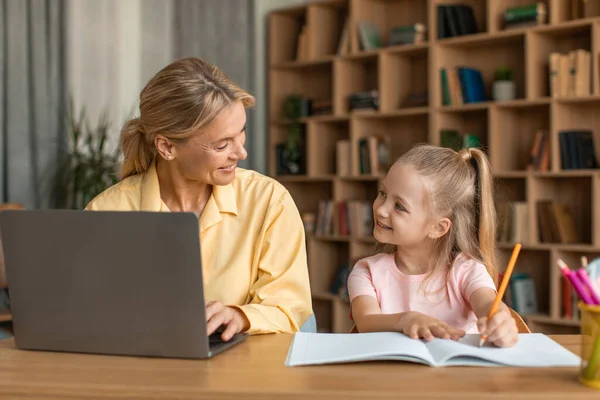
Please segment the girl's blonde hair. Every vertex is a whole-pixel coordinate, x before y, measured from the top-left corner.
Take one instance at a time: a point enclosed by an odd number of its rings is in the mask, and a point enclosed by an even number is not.
[[[494,183],[488,158],[484,152],[475,148],[462,149],[458,152],[448,148],[429,145],[418,145],[400,157],[397,162],[411,166],[425,179],[432,213],[439,218],[449,218],[452,222],[449,231],[443,236],[435,241],[431,262],[434,267],[429,276],[443,268],[448,273],[456,256],[461,252],[483,263],[496,285],[498,277],[496,258],[496,214],[494,200]],[[386,246],[381,249],[387,252],[395,251],[395,247]]]
[[[124,157],[120,179],[147,171],[155,156],[154,140],[159,133],[172,141],[183,141],[211,124],[223,109],[237,101],[241,101],[245,108],[253,106],[255,102],[254,97],[230,80],[220,69],[208,62],[198,58],[184,58],[171,63],[156,74],[146,85],[140,95],[140,116],[127,122],[121,132],[120,144]]]

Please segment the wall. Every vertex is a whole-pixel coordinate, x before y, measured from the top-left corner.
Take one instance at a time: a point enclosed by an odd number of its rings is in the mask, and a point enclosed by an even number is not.
[[[257,99],[254,127],[254,131],[257,136],[256,141],[256,145],[253,156],[256,161],[255,168],[260,172],[267,173],[267,148],[268,122],[266,118],[268,103],[268,98],[267,87],[268,79],[266,59],[267,55],[267,18],[270,11],[279,8],[288,7],[309,2],[306,0],[255,0],[254,15],[255,36],[254,37],[254,79],[255,95]]]

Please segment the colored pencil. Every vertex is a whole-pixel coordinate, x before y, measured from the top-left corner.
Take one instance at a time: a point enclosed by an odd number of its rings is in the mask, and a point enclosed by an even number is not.
[[[489,312],[488,317],[488,322],[496,312],[505,292],[520,251],[522,247],[520,243],[516,243],[514,248],[506,270],[504,273],[503,278],[495,299]],[[481,347],[484,343],[486,339],[486,336],[481,335],[479,346]]]

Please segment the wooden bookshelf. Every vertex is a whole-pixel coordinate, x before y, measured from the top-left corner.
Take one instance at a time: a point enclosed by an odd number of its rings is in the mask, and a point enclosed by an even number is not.
[[[374,200],[381,176],[360,175],[358,141],[377,132],[389,135],[392,155],[395,159],[418,142],[440,143],[440,129],[455,129],[475,135],[489,155],[497,182],[499,201],[527,202],[529,242],[524,243],[516,269],[530,274],[535,282],[539,314],[524,317],[537,332],[560,333],[579,331],[579,322],[561,317],[561,277],[555,261],[559,256],[575,267],[583,254],[592,259],[600,256],[600,169],[562,170],[558,131],[570,129],[590,129],[594,131],[596,155],[600,147],[600,85],[598,59],[600,52],[600,2],[590,1],[575,19],[571,14],[573,0],[544,0],[548,18],[544,24],[523,28],[503,29],[503,16],[506,8],[533,3],[524,0],[330,0],[272,12],[268,18],[269,146],[269,174],[282,182],[290,191],[302,214],[317,213],[320,201]],[[350,327],[348,299],[331,293],[330,287],[341,264],[353,265],[356,260],[374,252],[374,239],[349,235],[325,237],[307,233],[309,269],[315,310],[320,331],[347,332]],[[440,69],[467,65],[481,70],[488,100],[495,71],[499,66],[510,66],[514,73],[516,99],[507,101],[487,101],[462,105],[442,105]],[[333,103],[331,115],[301,117],[300,122],[304,130],[305,173],[299,176],[277,174],[276,145],[285,141],[289,123],[282,119],[281,109],[286,96],[295,93],[312,99],[329,98]],[[552,97],[548,60],[551,52],[566,52],[581,48],[591,51],[591,88],[588,96]],[[540,243],[535,203],[541,200],[561,201],[570,207],[580,239],[577,243]],[[422,23],[428,28],[424,42],[362,51],[355,24],[362,19],[379,26],[384,39],[392,26]],[[472,7],[479,32],[456,37],[437,39],[437,5],[464,4]],[[550,138],[550,168],[545,172],[527,170],[527,163],[536,130],[548,130]],[[380,102],[378,110],[349,110],[347,95],[373,89],[379,90]],[[348,139],[351,148],[350,173],[342,177],[336,169],[336,142]],[[410,92],[425,91],[429,96],[426,105],[407,108],[401,102]],[[338,55],[338,46],[346,19],[349,23],[349,54]],[[506,265],[514,244],[498,242],[499,266]],[[305,46],[302,59],[297,59],[297,42],[304,25]]]

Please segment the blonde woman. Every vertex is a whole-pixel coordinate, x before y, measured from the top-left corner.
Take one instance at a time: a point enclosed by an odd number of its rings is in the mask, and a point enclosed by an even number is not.
[[[124,157],[121,181],[94,198],[87,206],[87,210],[149,211],[162,212],[197,212],[200,216],[199,226],[202,252],[203,277],[205,286],[207,329],[209,335],[222,328],[221,338],[226,341],[239,331],[251,334],[296,331],[309,318],[312,309],[307,267],[304,230],[298,210],[288,191],[276,181],[253,171],[238,168],[237,163],[248,156],[244,146],[246,138],[246,109],[254,104],[254,98],[229,79],[216,67],[199,58],[186,58],[174,62],[157,73],[140,93],[140,116],[129,121],[121,131],[121,144]]]

